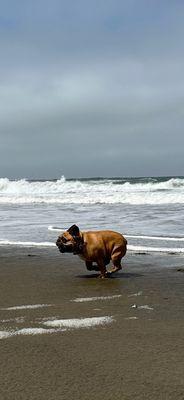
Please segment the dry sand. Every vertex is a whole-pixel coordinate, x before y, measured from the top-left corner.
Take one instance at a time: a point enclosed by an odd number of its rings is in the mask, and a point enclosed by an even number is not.
[[[127,255],[124,261],[124,269],[111,279],[99,280],[92,274],[87,272],[83,263],[76,256],[60,255],[56,249],[1,248],[0,253],[0,345],[1,372],[0,377],[0,399],[5,400],[69,400],[138,400],[150,400],[177,400],[184,399],[184,272],[184,261],[182,256]],[[88,327],[72,327],[58,330],[54,333],[50,329],[59,329],[44,324],[48,321],[78,318],[105,317],[113,317],[109,323]],[[12,336],[4,337],[11,332]],[[23,307],[33,305],[38,307]],[[45,334],[43,329],[49,329]],[[35,329],[30,332],[28,328]]]

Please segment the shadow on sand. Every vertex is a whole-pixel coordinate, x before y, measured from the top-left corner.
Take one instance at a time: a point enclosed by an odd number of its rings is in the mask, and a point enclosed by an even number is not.
[[[107,279],[122,279],[137,278],[143,276],[142,274],[138,273],[126,273],[122,272],[124,273],[117,273],[111,274],[109,273],[107,277]],[[93,273],[95,274],[88,274],[80,275],[76,275],[77,278],[84,279],[95,279],[99,277],[99,274]]]

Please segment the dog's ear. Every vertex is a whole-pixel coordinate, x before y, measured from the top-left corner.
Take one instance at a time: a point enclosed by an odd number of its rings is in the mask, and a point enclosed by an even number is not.
[[[73,225],[66,231],[70,233],[69,234],[73,236],[73,237],[78,236],[79,236],[79,230],[78,226],[74,225]]]

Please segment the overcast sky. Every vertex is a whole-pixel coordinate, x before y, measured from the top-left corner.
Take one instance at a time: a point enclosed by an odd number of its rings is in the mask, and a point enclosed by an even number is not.
[[[0,177],[17,178],[57,178],[64,174],[66,177],[184,175],[184,6],[184,2],[179,0],[23,0],[0,0]]]

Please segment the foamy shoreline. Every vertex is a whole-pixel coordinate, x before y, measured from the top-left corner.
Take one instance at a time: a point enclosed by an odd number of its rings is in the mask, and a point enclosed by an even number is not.
[[[140,246],[128,245],[127,247],[127,251],[131,253],[136,253],[140,254],[145,253],[150,254],[148,253],[153,253],[174,254],[184,254],[184,248],[155,247],[145,246]],[[0,246],[5,247],[16,247],[35,248],[33,247],[41,248],[45,248],[56,247],[55,243],[49,242],[30,242],[32,241],[24,242],[18,241],[0,240]]]

